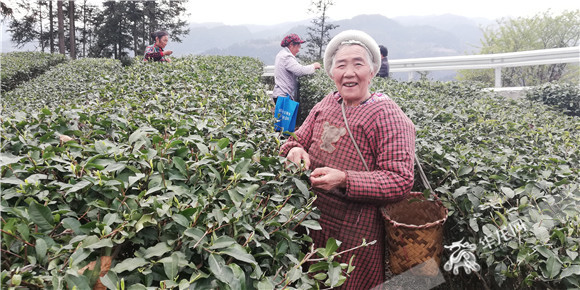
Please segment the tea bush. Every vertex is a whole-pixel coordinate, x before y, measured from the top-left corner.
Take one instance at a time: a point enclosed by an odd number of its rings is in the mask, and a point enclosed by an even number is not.
[[[394,81],[374,78],[371,90],[388,93],[414,122],[417,130],[416,150],[432,186],[444,201],[449,210],[449,219],[446,224],[445,245],[462,240],[476,245],[477,262],[483,268],[477,277],[463,273],[457,276],[446,273],[447,282],[441,289],[472,287],[478,282],[480,288],[536,287],[571,288],[580,286],[580,223],[580,122],[578,117],[572,117],[553,111],[547,106],[527,100],[510,100],[484,92],[478,84],[427,82],[399,83]],[[330,79],[321,73],[310,78],[303,78],[301,88],[302,98],[314,102],[335,89]],[[447,252],[442,259],[444,264],[451,253]],[[419,185],[414,190],[424,190]]]
[[[546,83],[546,84],[534,87],[526,92],[526,97],[531,100],[537,101],[553,107],[557,110],[563,111],[566,114],[573,116],[580,116],[580,87],[574,85],[569,83],[557,84],[559,83]]]
[[[36,111],[44,107],[57,107],[65,104],[70,105],[74,104],[80,106],[106,97],[105,95],[112,95],[108,92],[108,88],[117,86],[117,77],[121,72],[121,66],[119,61],[111,59],[96,59],[86,58],[84,59],[74,60],[59,64],[42,75],[20,86],[9,92],[3,93],[3,108],[9,112],[22,110],[29,111]]]
[[[315,104],[321,101],[329,92],[336,91],[336,88],[333,82],[329,78],[324,70],[321,69],[316,71],[313,75],[309,75],[300,77],[299,79],[300,87],[299,85],[300,95],[300,107],[301,107],[299,119],[305,120],[308,114]]]
[[[517,287],[550,284],[557,288],[574,287],[579,283],[579,261],[578,257],[579,231],[578,211],[580,200],[579,176],[580,164],[580,124],[577,118],[571,118],[524,100],[512,101],[483,94],[477,87],[472,89],[431,83],[424,83],[419,90],[410,91],[406,96],[411,97],[415,94],[420,96],[420,101],[402,101],[402,106],[418,115],[413,118],[419,128],[417,148],[436,190],[447,199],[452,219],[450,225],[455,229],[447,236],[452,242],[464,238],[477,245],[477,254],[488,284],[507,287],[503,284],[513,284]],[[522,224],[517,231],[511,227],[516,224]]]
[[[0,79],[1,87],[1,91],[4,92],[11,90],[20,84],[29,80],[41,74],[55,65],[66,61],[67,60],[65,56],[60,54],[40,53],[34,52],[11,52],[0,54],[1,64]]]
[[[277,156],[281,135],[273,131],[269,100],[260,81],[262,63],[251,58],[205,56],[178,58],[170,64],[136,62],[123,68],[118,61],[89,59],[68,62],[4,95],[0,139],[1,143],[2,269],[1,288],[18,287],[57,289],[68,288],[88,289],[99,283],[111,289],[178,288],[262,289],[327,287],[341,285],[351,267],[332,262],[340,244],[332,240],[317,251],[305,248],[310,238],[298,229],[299,224],[310,231],[319,228],[305,176],[284,169],[284,159]],[[580,119],[552,111],[549,107],[529,100],[507,100],[482,91],[476,84],[425,82],[401,83],[391,80],[375,79],[371,89],[389,94],[415,123],[417,130],[417,153],[432,185],[451,212],[446,226],[445,245],[461,240],[476,244],[476,257],[483,270],[475,274],[445,275],[448,282],[442,288],[488,287],[493,288],[580,288],[579,223]],[[301,78],[301,94],[305,111],[336,88],[324,73]],[[304,263],[315,256],[323,258],[310,269]],[[444,264],[451,253],[443,255]]]
[[[278,156],[281,135],[273,131],[273,118],[260,79],[263,64],[252,58],[206,56],[177,58],[171,63],[137,63],[123,68],[116,62],[89,60],[72,61],[48,73],[45,79],[32,81],[10,96],[9,113],[2,116],[1,139],[2,273],[0,279],[2,288],[21,286],[32,288],[63,289],[88,289],[101,284],[110,289],[183,288],[204,289],[303,289],[341,284],[352,267],[332,261],[341,243],[332,240],[318,249],[305,248],[310,238],[298,229],[319,230],[317,210],[311,206],[314,199],[303,176],[284,169],[284,159]],[[18,99],[24,99],[33,109],[22,111]],[[317,260],[310,268],[304,263]],[[39,81],[48,89],[42,91]],[[63,88],[59,94],[52,89]]]

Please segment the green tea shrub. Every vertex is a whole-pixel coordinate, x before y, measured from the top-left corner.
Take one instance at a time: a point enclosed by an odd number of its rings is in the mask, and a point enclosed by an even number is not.
[[[55,54],[36,52],[11,52],[9,53],[2,53],[0,58],[1,60],[1,67],[0,76],[1,90],[3,93],[16,87],[20,84],[29,80],[43,73],[53,66],[66,61],[67,60],[65,56],[61,54]]]
[[[438,82],[397,82],[393,80],[374,78],[370,91],[387,93],[403,110],[416,125],[416,151],[431,185],[449,210],[449,217],[445,227],[445,246],[461,241],[476,245],[475,255],[482,271],[468,274],[462,270],[456,275],[442,270],[447,281],[440,289],[491,288],[574,288],[580,286],[580,211],[580,122],[578,118],[553,111],[549,106],[527,100],[511,100],[486,92],[480,83]],[[318,97],[336,89],[327,75],[319,74],[304,82],[300,90]],[[546,86],[559,92],[574,92],[575,88]],[[448,261],[452,253],[446,250],[443,255],[442,266]],[[417,181],[414,190],[424,191]]]
[[[298,119],[302,121],[305,120],[308,114],[315,104],[321,101],[327,94],[337,90],[333,82],[327,75],[323,68],[317,71],[312,75],[306,75],[299,78],[300,102],[300,112]]]
[[[546,84],[534,87],[526,92],[526,97],[531,100],[541,102],[562,111],[566,114],[573,116],[580,116],[580,87],[574,85],[569,83],[546,83]]]
[[[551,111],[547,106],[530,103],[526,100],[509,100],[484,93],[479,86],[451,83],[422,82],[403,85],[390,94],[410,117],[417,127],[417,153],[436,192],[441,195],[450,211],[450,218],[446,227],[446,245],[463,240],[477,246],[475,254],[482,269],[479,282],[493,288],[516,287],[542,287],[546,285],[556,288],[576,287],[580,281],[579,237],[580,179],[580,135],[578,118]],[[460,281],[469,279],[467,273],[462,273]]]
[[[260,78],[263,63],[251,58],[206,56],[178,58],[171,63],[136,63],[125,68],[115,63],[113,71],[77,62],[80,68],[98,79],[71,81],[71,90],[61,97],[47,101],[43,108],[12,112],[2,117],[1,140],[2,272],[0,278],[2,288],[17,287],[57,289],[91,289],[99,283],[110,289],[281,289],[306,289],[341,285],[352,267],[332,261],[341,243],[332,240],[316,249],[307,248],[309,238],[304,232],[319,229],[318,214],[312,203],[315,198],[309,190],[305,175],[284,169],[284,158],[278,156],[281,135],[273,130],[274,122]],[[18,95],[36,101],[47,97],[41,90],[30,90],[30,95]],[[57,87],[60,79],[44,79],[48,88]],[[62,66],[54,75],[66,75],[73,67]],[[97,82],[106,73],[110,82]]]
[[[3,93],[3,109],[7,112],[24,110],[29,112],[46,107],[52,108],[66,104],[80,106],[88,104],[92,101],[104,100],[109,96],[108,87],[117,86],[116,77],[121,71],[121,66],[118,60],[109,59],[105,59],[83,58],[85,59],[73,60],[55,66],[43,74],[35,78],[8,92]]]

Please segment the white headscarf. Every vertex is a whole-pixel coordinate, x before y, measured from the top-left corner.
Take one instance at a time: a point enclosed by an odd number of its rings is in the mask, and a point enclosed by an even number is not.
[[[363,47],[368,51],[371,57],[373,71],[376,73],[379,69],[381,64],[381,58],[379,46],[373,38],[365,32],[357,30],[346,30],[336,35],[328,44],[325,51],[324,60],[324,67],[328,75],[331,77],[332,62],[333,58],[341,44],[349,43],[361,45]]]

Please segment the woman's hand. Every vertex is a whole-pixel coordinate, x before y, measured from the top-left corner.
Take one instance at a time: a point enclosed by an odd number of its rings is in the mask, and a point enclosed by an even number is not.
[[[322,168],[317,168],[311,173],[310,178],[311,184],[313,188],[325,191],[330,191],[337,188],[346,188],[346,173],[340,170],[328,167],[320,167]]]
[[[302,148],[298,147],[294,147],[288,152],[287,156],[287,160],[293,163],[299,167],[300,169],[301,167],[301,162],[304,161],[304,167],[305,169],[309,169],[310,163],[309,154]],[[287,167],[290,165],[287,161],[286,166]]]
[[[172,54],[172,50],[164,50],[163,53],[163,55],[167,56]]]

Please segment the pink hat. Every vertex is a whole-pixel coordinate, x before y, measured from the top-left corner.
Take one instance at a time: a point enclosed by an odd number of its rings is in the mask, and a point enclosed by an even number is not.
[[[286,47],[293,43],[304,43],[305,41],[301,39],[300,38],[297,34],[289,34],[282,40],[281,45],[282,47]]]

